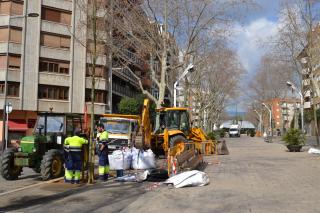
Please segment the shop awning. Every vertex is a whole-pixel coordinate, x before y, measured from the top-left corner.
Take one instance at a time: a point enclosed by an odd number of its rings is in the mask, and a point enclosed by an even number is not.
[[[22,122],[10,121],[9,119],[8,127],[9,125],[9,130],[12,131],[24,131],[28,130],[28,128],[26,122]]]

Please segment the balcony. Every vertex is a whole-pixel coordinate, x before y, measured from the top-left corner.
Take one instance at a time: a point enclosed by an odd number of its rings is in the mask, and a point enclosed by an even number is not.
[[[39,99],[38,102],[38,111],[50,111],[50,108],[53,108],[53,112],[62,112],[67,113],[65,112],[70,112],[69,107],[69,101],[55,100],[43,99]]]
[[[20,98],[18,97],[8,97],[7,95],[7,102],[11,103],[12,105],[13,110],[19,110],[20,108]],[[4,95],[2,95],[4,94],[0,95],[0,109],[3,109],[4,103]]]
[[[22,27],[23,23],[23,17],[19,18],[13,18],[8,15],[0,15],[0,26],[9,26],[9,22],[10,22],[10,26]]]
[[[69,49],[59,48],[53,48],[45,46],[41,46],[40,51],[40,57],[53,59],[62,60],[70,60],[70,53]]]
[[[70,77],[69,75],[61,74],[52,73],[46,72],[40,72],[39,75],[39,84],[51,85],[62,86],[68,87],[70,84]]]
[[[107,80],[102,78],[100,78],[96,80],[95,85],[95,89],[102,90],[106,90],[106,89],[108,85]],[[88,89],[91,89],[92,80],[91,79],[93,78],[89,77],[86,77],[85,83],[85,87]]]
[[[112,71],[113,69],[113,74],[116,75],[122,79],[123,79],[130,82],[130,84],[136,87],[136,88],[140,88],[136,78],[130,69],[125,67],[121,67],[123,68],[113,68]]]
[[[5,53],[7,52],[17,54],[21,54],[21,45],[20,43],[16,43],[10,42],[8,47],[8,43],[6,42],[0,42],[0,53]]]
[[[21,73],[19,69],[9,69],[7,79],[8,81],[19,82],[20,80],[20,73]],[[6,69],[0,69],[0,81],[5,81]]]
[[[105,114],[106,112],[107,106],[109,105],[100,103],[95,103],[94,106],[94,113],[97,114]],[[91,102],[86,102],[87,107],[88,111],[88,114],[91,113]]]
[[[43,0],[42,2],[42,6],[43,5],[55,8],[59,8],[59,9],[72,11],[72,1],[60,0]]]
[[[41,31],[43,31],[58,34],[69,36],[72,34],[70,34],[71,30],[71,27],[65,24],[54,22],[48,21],[46,20],[42,20],[41,23]]]

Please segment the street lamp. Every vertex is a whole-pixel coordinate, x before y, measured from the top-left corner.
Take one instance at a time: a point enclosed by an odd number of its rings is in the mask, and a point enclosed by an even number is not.
[[[271,132],[271,137],[273,135],[272,128],[272,112],[270,108],[264,103],[262,103],[262,107],[263,105],[269,112],[269,124]]]
[[[300,98],[300,103],[301,119],[301,129],[304,133],[304,100],[303,95],[300,89],[299,91],[297,88],[292,82],[288,81],[286,83],[288,87],[292,88],[292,90],[294,90],[299,94]]]
[[[180,80],[181,81],[188,73],[189,72],[193,72],[194,70],[194,66],[192,63],[187,66],[187,67],[178,79],[174,84],[174,107],[176,107],[176,94],[177,86]]]

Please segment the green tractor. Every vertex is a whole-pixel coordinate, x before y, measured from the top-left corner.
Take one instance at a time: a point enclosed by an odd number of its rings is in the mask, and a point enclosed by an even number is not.
[[[1,175],[7,180],[13,180],[18,179],[22,171],[23,167],[31,167],[35,172],[40,173],[43,180],[60,177],[64,174],[64,151],[63,147],[64,139],[69,136],[73,136],[74,130],[78,128],[82,129],[83,120],[83,116],[79,114],[46,113],[40,113],[37,118],[37,121],[34,130],[34,134],[31,136],[26,136],[21,139],[18,149],[7,148],[4,152],[1,159]]]

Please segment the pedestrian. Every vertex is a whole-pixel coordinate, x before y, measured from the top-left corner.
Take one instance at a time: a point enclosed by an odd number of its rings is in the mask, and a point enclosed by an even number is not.
[[[66,138],[64,142],[65,152],[65,182],[77,184],[81,183],[80,182],[80,177],[82,166],[82,148],[83,144],[88,144],[88,141],[85,139],[80,137],[81,131],[80,129],[76,129],[74,133],[75,136],[69,137]]]
[[[97,132],[98,130],[97,139],[99,146],[98,152],[99,160],[99,180],[102,181],[106,181],[108,180],[109,172],[109,168],[108,149],[108,133],[109,132],[105,131],[104,125],[101,123],[100,122],[97,126]]]

